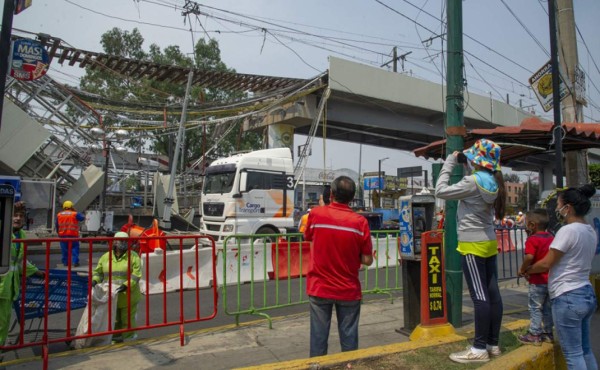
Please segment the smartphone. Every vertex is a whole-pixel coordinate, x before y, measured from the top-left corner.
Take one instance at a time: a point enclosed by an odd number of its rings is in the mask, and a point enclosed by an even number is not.
[[[467,163],[467,159],[466,155],[462,152],[459,152],[457,156],[457,159],[458,163],[463,163],[463,164]]]
[[[323,191],[323,200],[326,205],[330,204],[331,200],[330,201],[331,187],[330,185],[325,185]]]

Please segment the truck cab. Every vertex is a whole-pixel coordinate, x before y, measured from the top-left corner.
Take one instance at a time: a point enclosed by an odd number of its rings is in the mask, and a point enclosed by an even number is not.
[[[293,202],[294,182],[292,154],[289,148],[274,148],[233,155],[229,157],[215,160],[206,170],[201,199],[202,218],[201,232],[214,238],[215,242],[220,243],[228,236],[236,234],[263,234],[284,233],[286,229],[293,227]]]

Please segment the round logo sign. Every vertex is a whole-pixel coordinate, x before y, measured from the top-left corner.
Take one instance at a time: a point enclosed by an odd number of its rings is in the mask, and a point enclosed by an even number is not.
[[[20,39],[13,42],[10,76],[19,80],[31,81],[39,78],[46,74],[49,63],[48,53],[40,43],[34,40],[26,39]]]

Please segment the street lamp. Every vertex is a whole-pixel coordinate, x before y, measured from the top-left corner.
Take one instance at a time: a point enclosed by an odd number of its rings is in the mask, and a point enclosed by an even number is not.
[[[384,186],[383,188],[381,178],[382,174],[381,167],[381,163],[385,160],[389,159],[389,157],[384,157],[386,158],[379,159],[378,162],[378,186],[379,190],[383,190]]]
[[[110,154],[111,147],[118,153],[122,153],[126,151],[126,148],[122,146],[119,142],[128,136],[128,132],[122,129],[114,131],[114,139],[107,137],[107,133],[101,128],[95,127],[90,130],[92,137],[103,140],[103,146],[96,144],[91,145],[93,149],[103,149],[103,155],[105,159],[103,170],[104,171],[103,180],[103,184],[101,196],[101,203],[100,207],[102,216],[101,217],[100,230],[105,232],[106,204],[106,194],[108,183],[108,174]]]
[[[378,188],[379,192],[378,197],[378,207],[381,207],[381,192],[384,188],[383,184],[385,183],[382,179],[381,163],[385,160],[389,159],[389,157],[384,157],[386,158],[379,159],[378,162]]]

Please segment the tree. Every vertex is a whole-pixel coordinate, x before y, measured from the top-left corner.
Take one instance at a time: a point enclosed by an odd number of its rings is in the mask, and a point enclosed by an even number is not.
[[[85,76],[81,79],[80,88],[85,91],[97,94],[112,101],[127,103],[135,103],[141,106],[149,106],[152,113],[142,112],[143,109],[126,109],[115,106],[101,109],[105,119],[105,124],[109,126],[128,126],[127,122],[120,122],[116,113],[125,114],[128,118],[164,122],[167,126],[165,130],[154,131],[150,139],[150,149],[158,153],[167,155],[171,158],[175,147],[174,138],[175,127],[179,124],[181,106],[185,92],[185,85],[141,79],[133,80],[104,68],[95,68],[87,67]],[[115,28],[101,35],[101,44],[105,53],[123,57],[162,64],[230,72],[236,71],[227,67],[221,60],[218,42],[212,39],[207,42],[201,38],[195,46],[193,59],[182,53],[177,45],[166,46],[163,50],[156,44],[151,44],[147,53],[143,47],[144,39],[136,27],[130,32]],[[187,130],[183,147],[183,157],[180,162],[186,164],[202,156],[204,150],[212,146],[225,129],[216,125],[206,125]],[[235,150],[262,148],[262,136],[251,132],[241,133],[241,122],[232,121],[221,125],[237,125],[224,139],[215,150],[208,156],[208,160],[229,154]],[[244,94],[197,86],[191,89],[189,108],[199,112],[203,106],[242,98]],[[141,148],[145,139],[133,140],[127,142],[130,147]],[[192,118],[206,120],[207,116],[197,113]],[[203,137],[206,133],[206,148],[203,148]],[[163,115],[163,110],[167,112],[167,120]],[[168,129],[172,134],[163,135]]]
[[[521,180],[517,174],[512,173],[508,174],[506,172],[503,176],[504,182],[508,182],[519,183],[521,182]]]
[[[539,200],[539,184],[528,179],[529,185],[526,184],[518,199],[517,205],[520,210],[528,210],[527,204],[528,198],[529,200],[529,210],[533,209],[537,207],[537,203]],[[529,198],[527,197],[527,192],[529,189]]]
[[[600,164],[589,164],[588,169],[589,167],[589,176],[592,183],[595,187],[596,188],[600,188]]]

